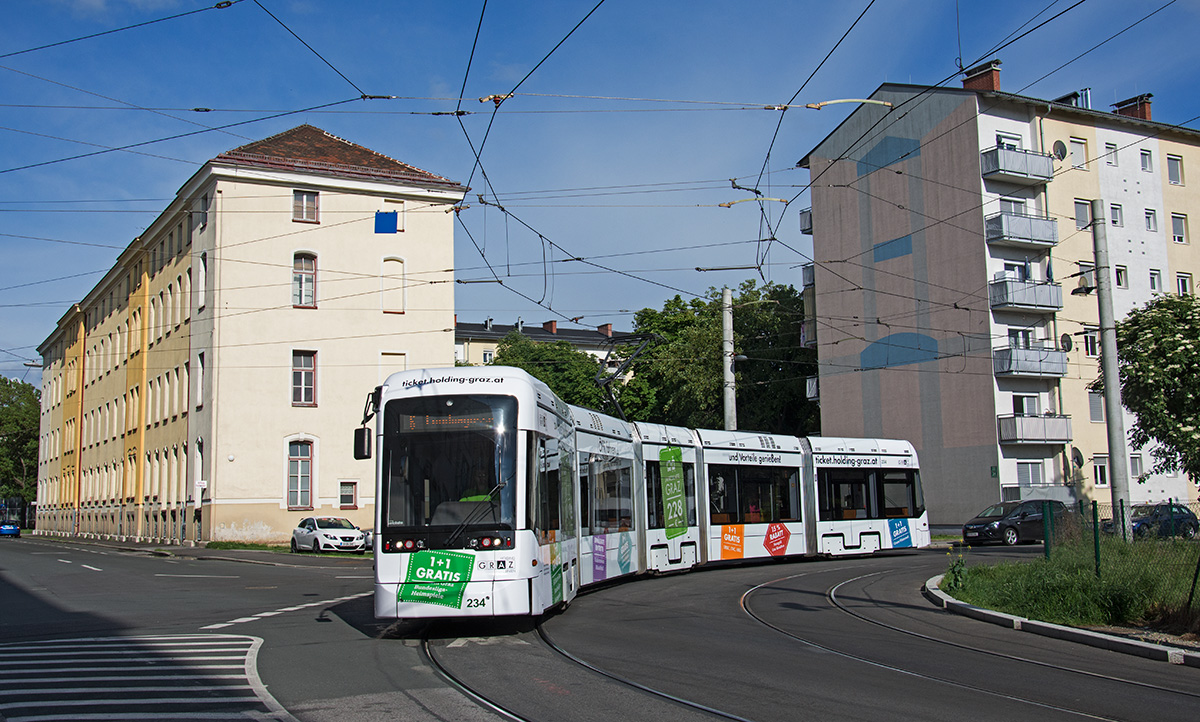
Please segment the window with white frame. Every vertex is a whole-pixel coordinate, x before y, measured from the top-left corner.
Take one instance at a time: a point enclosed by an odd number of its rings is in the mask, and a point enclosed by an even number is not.
[[[1187,219],[1186,215],[1180,214],[1171,214],[1171,228],[1172,240],[1176,243],[1184,244],[1188,242],[1187,225]]]
[[[1069,142],[1070,146],[1071,163],[1074,168],[1085,168],[1087,163],[1087,145],[1086,140],[1077,138],[1071,138]]]
[[[315,288],[316,272],[316,256],[306,253],[296,253],[294,257],[292,287],[292,302],[294,307],[303,308],[316,308]]]
[[[1089,262],[1078,262],[1079,272],[1079,276],[1085,285],[1092,287],[1097,286],[1096,282],[1094,264]]]
[[[1121,288],[1128,288],[1129,284],[1128,274],[1128,270],[1126,266],[1118,265],[1114,267],[1114,279],[1116,287]]]
[[[1177,292],[1181,295],[1189,295],[1193,294],[1192,277],[1190,273],[1177,273]]]
[[[319,223],[319,194],[314,191],[305,191],[295,190],[293,193],[293,220],[298,222]]]
[[[1157,232],[1157,217],[1156,210],[1152,209],[1145,209],[1145,227],[1148,232]]]
[[[1088,227],[1091,219],[1090,214],[1090,202],[1085,200],[1077,199],[1074,202],[1076,226],[1077,230],[1082,230]]]
[[[1118,146],[1114,143],[1105,143],[1105,157],[1107,165],[1116,167],[1118,164]]]
[[[300,509],[311,508],[313,445],[311,441],[289,441],[288,460],[287,503],[289,508]]]
[[[199,258],[197,279],[195,287],[197,296],[196,305],[197,310],[203,309],[206,304],[207,278],[207,253],[202,251]]]
[[[1031,329],[1027,328],[1009,328],[1008,331],[1009,344],[1010,348],[1030,349],[1033,345],[1033,333]]]
[[[1018,483],[1020,487],[1034,487],[1043,485],[1043,473],[1041,461],[1017,461],[1017,473]]]
[[[1016,150],[1022,149],[1022,145],[1021,136],[1002,132],[996,132],[996,144],[998,148]]]
[[[1035,394],[1018,394],[1013,394],[1013,411],[1016,416],[1037,416],[1040,412],[1039,397]]]
[[[483,363],[486,364],[492,363],[494,356],[494,350],[484,350],[482,353]]]
[[[1100,346],[1099,329],[1093,327],[1091,328],[1086,327],[1082,335],[1084,352],[1086,357],[1099,357],[1100,353]]]
[[[339,500],[341,509],[357,509],[357,483],[352,481],[339,481]]]
[[[1143,475],[1144,471],[1143,472],[1142,458],[1140,454],[1131,454],[1129,458],[1129,472],[1130,480],[1136,481]]]
[[[1141,170],[1148,172],[1153,172],[1153,168],[1152,151],[1142,149],[1140,152]]]
[[[1183,159],[1179,156],[1167,155],[1168,180],[1171,185],[1181,185],[1184,183],[1183,170]]]
[[[1115,227],[1123,227],[1123,207],[1119,204],[1110,204],[1110,209],[1111,225]]]
[[[1097,454],[1093,456],[1093,469],[1095,486],[1100,487],[1108,487],[1109,483],[1108,476],[1108,455]]]
[[[316,370],[315,365],[316,351],[292,351],[292,406],[316,406],[315,393],[315,376]]]
[[[195,407],[199,409],[203,407],[205,391],[205,352],[199,352],[197,356],[196,387],[197,392],[196,395]]]
[[[1008,215],[1024,215],[1026,203],[1024,199],[1010,198],[1001,198],[999,202],[1000,208],[1000,213]]]
[[[1149,283],[1151,291],[1163,291],[1161,269],[1150,269],[1149,274]]]
[[[1101,423],[1105,423],[1105,407],[1103,394],[1096,391],[1088,390],[1089,414],[1090,422]]]

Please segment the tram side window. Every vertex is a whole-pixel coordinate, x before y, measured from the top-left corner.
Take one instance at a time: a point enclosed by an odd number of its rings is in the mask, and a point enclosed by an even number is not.
[[[655,529],[665,528],[665,519],[663,503],[662,483],[660,461],[646,461],[646,485],[648,500],[648,528]],[[693,463],[683,463],[687,516],[687,526],[696,526],[695,472]]]
[[[886,517],[918,517],[924,512],[924,504],[919,481],[919,473],[914,471],[903,471],[895,470],[881,473],[882,479],[884,506],[883,510]]]
[[[529,456],[532,468],[529,476],[531,480],[530,500],[532,508],[530,512],[533,529],[542,543],[555,541],[561,528],[560,506],[561,500],[558,439],[535,438],[531,435],[531,452]]]
[[[824,521],[872,518],[869,480],[874,472],[849,469],[823,469],[818,472],[819,484],[819,518]]]
[[[600,534],[627,531],[633,528],[632,513],[633,506],[632,491],[632,460],[630,459],[592,453],[588,461],[594,479],[592,513],[590,520],[593,534]]]
[[[593,534],[591,522],[592,514],[591,471],[589,460],[589,454],[585,452],[579,452],[579,466],[580,488],[580,513],[581,517],[580,530],[580,535],[587,536]]]
[[[709,465],[709,483],[711,506],[711,521],[715,524],[732,524],[794,521],[798,519],[798,511],[794,508],[790,491],[799,474],[796,468],[728,465]]]

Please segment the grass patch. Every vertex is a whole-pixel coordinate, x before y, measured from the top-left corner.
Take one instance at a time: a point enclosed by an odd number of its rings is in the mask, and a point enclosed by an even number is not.
[[[1200,603],[1194,602],[1190,611],[1186,608],[1200,548],[1194,541],[1151,540],[1129,543],[1113,538],[1101,539],[1100,576],[1096,577],[1094,541],[1082,536],[1077,540],[1060,542],[1054,545],[1052,558],[967,567],[961,554],[950,562],[943,588],[956,598],[973,605],[1041,621],[1076,626],[1113,625],[1145,625],[1179,633],[1200,631]]]
[[[212,541],[205,545],[205,549],[220,550],[255,550],[285,552],[291,552],[288,545],[216,541]]]

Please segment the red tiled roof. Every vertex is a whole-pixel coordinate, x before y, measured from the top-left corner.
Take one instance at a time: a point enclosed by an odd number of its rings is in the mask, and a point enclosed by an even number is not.
[[[420,185],[450,188],[462,188],[458,183],[396,160],[372,150],[337,137],[321,129],[305,124],[264,139],[235,148],[218,155],[215,160],[239,165],[314,172],[343,177],[401,181]]]

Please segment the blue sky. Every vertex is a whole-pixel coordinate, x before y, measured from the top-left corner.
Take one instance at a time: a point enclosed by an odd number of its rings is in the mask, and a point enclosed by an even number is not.
[[[812,74],[795,104],[868,96],[881,82],[939,83],[954,73],[959,55],[968,65],[1023,27],[1066,13],[1001,51],[1003,89],[1048,99],[1088,86],[1096,109],[1139,93],[1154,93],[1154,120],[1200,127],[1198,23],[1200,0],[1119,0],[975,2],[954,0],[754,3],[606,0],[551,54],[597,2],[497,0],[483,2],[321,2],[317,0],[241,0],[222,10],[211,0],[9,0],[0,40],[0,373],[38,384],[38,372],[24,367],[70,304],[82,298],[203,162],[232,147],[306,123],[474,188],[455,234],[457,277],[489,278],[489,264],[506,283],[457,285],[456,308],[460,321],[528,322],[581,317],[580,325],[631,328],[633,310],[755,277],[756,271],[695,272],[694,267],[757,265],[768,280],[796,284],[811,242],[798,231],[797,211],[806,206],[806,173],[793,165],[853,110],[851,104],[781,112],[761,107],[788,102]],[[718,206],[750,195],[730,188],[729,178],[791,203],[768,202],[765,223],[756,203]],[[495,115],[478,97],[507,92],[544,60]],[[19,52],[191,11],[189,15],[30,52]],[[1072,59],[1165,5],[1157,14],[1078,60]],[[479,205],[476,193],[499,200],[511,215]],[[869,8],[820,70],[813,72],[864,9]],[[473,155],[492,123],[481,157],[486,183]],[[138,147],[70,160],[60,159],[140,143]],[[772,234],[779,239],[764,259],[760,239]],[[363,94],[400,96],[393,100],[353,100]],[[460,106],[467,116],[431,115]],[[565,259],[585,257],[611,271]],[[222,132],[209,127],[248,121]]]

